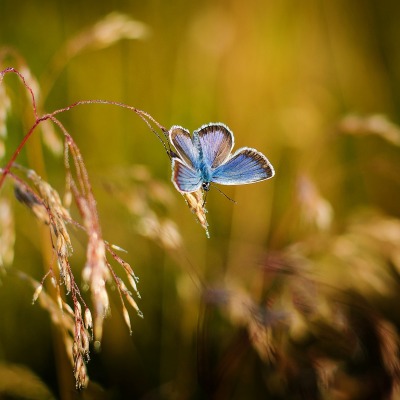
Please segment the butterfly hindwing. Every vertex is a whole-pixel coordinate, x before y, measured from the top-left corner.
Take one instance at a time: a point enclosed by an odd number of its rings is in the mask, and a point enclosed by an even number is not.
[[[196,168],[199,163],[199,152],[195,145],[194,147],[190,133],[185,129],[177,125],[171,127],[169,131],[169,136],[170,140],[174,146],[181,159],[189,166]]]
[[[198,136],[200,143],[202,159],[206,166],[211,168],[215,168],[222,164],[229,156],[232,150],[234,143],[233,134],[227,126],[221,123],[211,123],[201,127],[201,128],[194,132],[194,137]]]
[[[274,175],[274,170],[271,164],[263,154],[251,148],[241,148],[230,158],[224,163],[215,169],[212,174],[212,181],[216,183],[227,185],[233,185],[248,184],[264,180],[270,178]]]
[[[201,187],[202,181],[200,175],[198,171],[193,169],[188,166],[178,158],[172,158],[172,181],[178,191],[183,192],[192,192],[196,191]]]

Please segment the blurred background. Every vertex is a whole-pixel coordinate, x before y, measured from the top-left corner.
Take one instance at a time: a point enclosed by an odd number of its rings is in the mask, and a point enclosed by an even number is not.
[[[39,282],[48,267],[42,253],[41,225],[27,209],[13,199],[11,184],[2,189],[2,254],[4,269],[0,291],[0,398],[169,399],[360,399],[399,398],[399,367],[398,350],[400,259],[400,127],[400,26],[398,1],[257,0],[179,1],[20,1],[0,0],[0,69],[12,66],[21,71],[37,95],[40,113],[50,112],[80,100],[103,99],[125,103],[150,113],[165,128],[178,124],[192,131],[208,122],[224,122],[235,134],[235,149],[246,145],[265,153],[277,171],[274,179],[252,185],[220,188],[238,203],[234,204],[212,188],[206,204],[210,238],[170,181],[170,162],[160,142],[136,114],[110,105],[82,105],[58,116],[82,151],[97,201],[104,239],[128,251],[125,257],[140,278],[138,304],[145,317],[142,321],[131,309],[132,336],[124,322],[117,293],[110,288],[111,314],[106,320],[100,353],[92,349],[88,369],[90,384],[84,392],[76,392],[72,371],[47,311],[32,302],[32,288],[14,272],[19,269]],[[11,73],[4,78],[0,98],[1,154],[3,167],[34,120],[25,89]],[[30,140],[16,161],[33,168],[63,195],[65,174],[60,132],[48,126]],[[85,258],[85,244],[77,234],[71,261],[78,283]]]

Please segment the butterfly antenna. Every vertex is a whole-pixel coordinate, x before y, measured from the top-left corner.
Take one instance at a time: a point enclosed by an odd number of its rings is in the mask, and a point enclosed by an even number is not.
[[[153,129],[152,130],[154,134],[155,132],[155,134],[162,144],[167,154],[170,159],[175,156],[175,153],[171,150],[171,146],[168,137],[165,138],[167,138],[166,142],[162,139],[160,135]]]
[[[156,136],[162,144],[165,150],[167,155],[170,159],[172,158],[171,153],[171,146],[169,140],[168,134],[168,130],[160,124],[150,115],[140,110],[135,110],[135,111],[142,119],[146,124],[148,127]],[[155,124],[163,133],[166,139],[166,143],[160,135],[154,128],[151,123],[151,122]]]
[[[166,136],[166,144],[163,140],[163,145],[167,153],[167,154],[171,161],[173,157],[178,157],[178,156],[171,148],[171,144],[168,136]]]
[[[165,142],[157,131],[148,123],[148,125],[151,130],[156,136],[162,144],[166,152],[166,153],[170,159],[175,155],[171,149],[171,147],[168,136],[167,137],[167,132],[164,131],[164,129],[162,129],[165,136],[167,140]]]
[[[217,190],[229,200],[235,204],[236,204],[238,203],[227,195],[221,190],[216,186],[213,185]]]

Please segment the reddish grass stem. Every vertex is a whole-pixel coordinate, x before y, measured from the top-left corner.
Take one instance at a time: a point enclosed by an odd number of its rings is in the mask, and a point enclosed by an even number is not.
[[[39,118],[35,98],[33,91],[26,81],[22,74],[14,68],[10,67],[0,72],[0,85],[6,73],[15,73],[22,81],[24,85],[31,95],[33,112],[35,119],[34,123],[22,140],[4,168],[0,177],[0,190],[6,177],[10,172],[12,165],[17,158],[19,154],[34,131],[39,124],[44,121],[50,119],[58,125],[63,130],[64,136],[66,132],[54,117],[58,114],[68,111],[77,106],[88,104],[101,104],[112,105],[130,110],[137,114],[146,124],[162,143],[168,155],[169,149],[161,137],[151,124],[152,123],[158,127],[167,138],[169,131],[149,114],[132,106],[122,103],[113,101],[98,99],[78,101],[66,107],[53,111],[52,113],[46,114]]]

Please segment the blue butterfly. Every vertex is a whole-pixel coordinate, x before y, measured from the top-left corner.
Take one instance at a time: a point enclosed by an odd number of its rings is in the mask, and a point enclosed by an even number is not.
[[[231,154],[234,144],[233,134],[227,126],[221,123],[212,123],[202,126],[191,135],[189,131],[179,126],[173,126],[169,131],[169,138],[178,153],[172,157],[172,181],[178,191],[186,193],[194,192],[201,188],[205,191],[209,191],[211,182],[226,185],[233,185],[248,184],[268,179],[274,176],[274,169],[268,159],[261,153],[251,148],[244,147]]]

